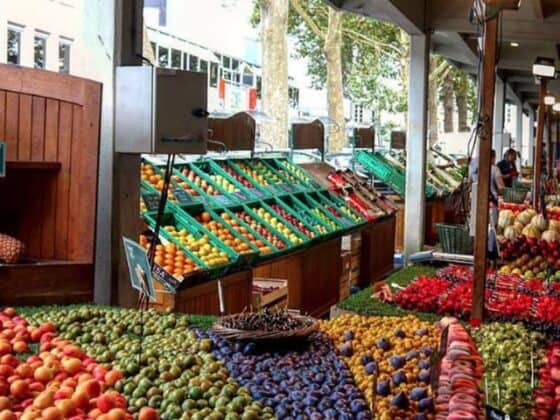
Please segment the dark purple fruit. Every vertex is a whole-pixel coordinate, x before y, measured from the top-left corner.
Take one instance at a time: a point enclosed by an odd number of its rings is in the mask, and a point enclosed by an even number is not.
[[[376,386],[376,394],[381,396],[385,396],[389,395],[390,391],[390,384],[388,380],[384,380],[386,381],[379,381]]]
[[[410,394],[411,399],[415,401],[419,401],[427,397],[427,391],[425,388],[418,387],[414,388],[413,388]]]
[[[391,401],[391,405],[395,406],[401,409],[407,409],[409,405],[409,401],[405,394],[401,392],[395,396]]]
[[[365,370],[366,374],[371,375],[375,374],[377,371],[377,364],[374,362],[370,362],[365,366]]]
[[[404,358],[401,356],[396,355],[391,357],[390,357],[389,361],[392,367],[396,369],[398,369],[402,368],[405,364],[405,358]]]
[[[401,370],[399,370],[392,375],[392,383],[396,386],[400,385],[402,383],[406,383],[407,381],[407,379],[405,373]]]
[[[376,341],[376,346],[380,349],[384,350],[385,351],[389,350],[391,346],[390,342],[385,338],[381,338]]]

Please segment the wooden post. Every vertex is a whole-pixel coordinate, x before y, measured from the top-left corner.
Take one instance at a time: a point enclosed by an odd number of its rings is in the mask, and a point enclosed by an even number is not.
[[[138,240],[139,232],[140,168],[140,154],[129,154],[117,153],[114,158],[113,197],[112,255],[112,270],[113,286],[112,301],[120,306],[133,307],[137,304],[137,292],[131,287],[124,252],[122,237],[127,237],[133,240]],[[143,0],[117,0],[116,5],[116,65],[142,65],[142,45],[143,39],[142,22]]]
[[[546,141],[547,147],[547,175],[549,179],[552,177],[553,172],[553,164],[552,141],[552,121],[553,115],[552,110],[550,105],[547,114],[546,112],[547,126],[548,124],[547,131]]]
[[[484,57],[482,78],[482,82],[481,115],[481,121],[482,125],[479,142],[478,186],[477,193],[474,251],[474,282],[471,324],[476,325],[483,321],[484,313],[484,303],[487,261],[487,251],[491,165],[490,163],[491,157],[493,129],[494,95],[496,76],[496,55],[498,30],[497,32],[499,13],[485,21],[484,38]]]
[[[537,130],[537,134],[535,142],[534,168],[533,181],[533,205],[537,211],[539,211],[540,203],[541,175],[542,175],[542,164],[543,144],[545,116],[545,110],[544,97],[546,96],[547,88],[547,81],[541,78],[540,91],[540,95],[538,113]]]

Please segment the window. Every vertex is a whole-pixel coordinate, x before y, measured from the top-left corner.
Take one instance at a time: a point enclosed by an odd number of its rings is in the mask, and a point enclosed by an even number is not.
[[[231,81],[232,80],[232,76],[230,71],[226,70],[223,70],[223,79],[227,81]]]
[[[289,97],[289,105],[293,108],[297,108],[299,103],[299,89],[297,88],[289,87],[288,91]]]
[[[71,43],[68,41],[59,41],[59,72],[67,74],[70,72],[70,65]]]
[[[210,64],[210,75],[209,79],[210,83],[210,87],[217,87],[218,79],[218,63],[212,62]]]
[[[199,65],[199,71],[204,73],[208,73],[208,62],[205,60],[200,60]]]
[[[188,59],[188,55],[187,53],[183,53],[183,58],[182,69],[184,70],[188,70],[188,63],[189,65]]]
[[[193,55],[190,55],[189,58],[189,70],[192,71],[198,71],[198,57]]]
[[[363,121],[363,116],[364,106],[361,104],[356,104],[358,105],[354,105],[354,109],[353,118],[355,123],[361,124]]]
[[[254,77],[250,67],[246,66],[245,66],[243,70],[242,81],[243,85],[247,86],[252,87],[254,82]]]
[[[262,85],[262,80],[261,76],[257,76],[256,88],[257,90],[257,96],[260,100],[261,97]]]
[[[7,33],[7,63],[18,65],[20,64],[21,56],[21,32],[23,28],[19,27],[15,27],[9,26]]]
[[[239,60],[235,59],[232,59],[232,62],[231,69],[235,71],[238,70],[239,66]]]
[[[46,44],[47,40],[45,34],[36,34],[34,38],[34,68],[43,69],[46,67]]]
[[[156,56],[157,48],[157,44],[154,42],[150,42],[150,43],[152,50],[152,54],[154,58]]]
[[[233,77],[232,81],[236,84],[240,84],[240,74],[239,72],[235,72],[234,74],[233,72]]]
[[[161,46],[159,46],[158,49],[158,65],[161,67],[168,67],[169,65],[169,49]]]
[[[181,67],[181,51],[174,49],[172,49],[171,52],[171,67],[173,68],[180,69]]]
[[[231,61],[230,57],[224,56],[222,56],[222,63],[223,67],[230,69]]]

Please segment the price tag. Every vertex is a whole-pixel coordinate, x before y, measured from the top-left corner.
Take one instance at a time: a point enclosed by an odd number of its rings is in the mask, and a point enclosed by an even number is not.
[[[266,195],[263,192],[256,188],[253,188],[249,190],[258,197],[261,198],[262,198]]]
[[[172,276],[160,266],[155,263],[152,269],[152,274],[155,280],[157,281],[168,291],[175,294],[176,290],[180,283],[181,282]]]
[[[180,204],[192,204],[194,201],[193,197],[185,191],[186,190],[176,188],[174,191],[174,195],[177,200]]]
[[[243,202],[246,201],[248,201],[248,196],[247,198],[246,194],[241,191],[237,191],[232,194],[236,197],[236,198]]]
[[[515,418],[496,408],[488,405],[486,405],[485,408],[486,414],[486,418],[489,420],[515,420]]]
[[[141,195],[149,212],[150,211],[157,211],[159,208],[160,198],[160,194],[156,193],[145,193]]]
[[[311,180],[309,183],[313,189],[318,190],[324,189],[324,188],[321,184],[314,180]]]
[[[281,186],[286,192],[291,193],[295,193],[296,191],[295,187],[293,185],[289,184],[284,184]]]
[[[147,296],[152,300],[155,300],[155,294],[150,266],[145,249],[137,243],[127,238],[123,237],[124,248],[129,270],[129,274],[132,287]]]
[[[232,205],[233,204],[229,198],[223,195],[217,195],[211,197],[221,205],[226,206]]]

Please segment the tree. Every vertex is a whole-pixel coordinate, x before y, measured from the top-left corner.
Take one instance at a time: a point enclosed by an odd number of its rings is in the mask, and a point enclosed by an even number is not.
[[[459,73],[455,79],[455,84],[454,88],[458,113],[458,128],[459,132],[466,132],[470,131],[468,119],[469,103],[469,90],[473,90],[468,75],[463,72],[459,72]]]
[[[428,87],[428,134],[428,148],[434,147],[438,140],[438,80],[434,77],[430,77]],[[438,60],[436,56],[430,55],[430,74],[438,67]]]
[[[258,0],[260,16],[260,33],[262,44],[262,99],[263,111],[271,117],[272,121],[263,123],[261,129],[261,136],[263,140],[278,147],[288,147],[288,60],[287,37],[288,13],[289,9],[288,0]]]
[[[454,123],[453,119],[454,115],[454,75],[452,71],[448,71],[443,81],[442,92],[444,112],[444,132],[447,133],[454,132]]]

